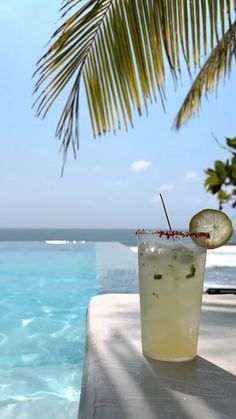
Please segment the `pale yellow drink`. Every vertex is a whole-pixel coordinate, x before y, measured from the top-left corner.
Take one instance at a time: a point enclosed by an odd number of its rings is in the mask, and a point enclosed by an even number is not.
[[[197,245],[190,237],[182,237],[181,232],[172,238],[168,238],[168,233],[160,238],[159,233],[147,232],[138,233],[138,246],[140,294],[142,341],[143,353],[150,358],[169,361],[183,361],[192,359],[196,356],[199,328],[204,275],[205,271],[206,249]]]

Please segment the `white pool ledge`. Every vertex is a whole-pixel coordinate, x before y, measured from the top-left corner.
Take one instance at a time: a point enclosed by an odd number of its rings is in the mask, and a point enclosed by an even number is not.
[[[199,342],[199,355],[196,360],[185,363],[168,363],[149,360],[142,356],[140,338],[139,301],[139,294],[107,294],[94,297],[89,304],[87,320],[87,333],[86,354],[79,414],[79,419],[169,419],[174,417],[183,419],[192,418],[196,419],[203,418],[235,418],[236,382],[236,297],[228,295],[222,296],[214,296],[204,295],[201,330]]]

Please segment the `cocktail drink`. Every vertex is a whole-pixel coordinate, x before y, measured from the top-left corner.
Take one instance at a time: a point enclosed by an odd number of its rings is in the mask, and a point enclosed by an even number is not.
[[[138,238],[138,249],[140,296],[142,343],[143,353],[150,358],[168,361],[184,361],[192,359],[196,356],[198,339],[206,256],[206,247],[203,240],[210,235],[203,233],[173,232],[159,232],[139,230],[137,234]],[[201,241],[201,247],[196,243],[196,239]]]

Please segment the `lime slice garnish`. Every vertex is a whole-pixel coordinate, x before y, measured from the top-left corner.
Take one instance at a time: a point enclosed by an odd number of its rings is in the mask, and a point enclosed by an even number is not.
[[[227,243],[231,237],[233,233],[233,225],[231,220],[223,211],[211,209],[204,209],[198,213],[193,216],[190,222],[189,229],[190,232],[204,232],[209,233],[209,237],[210,238],[206,239],[205,246],[209,249],[213,249],[221,246]],[[193,240],[198,242],[198,239]]]

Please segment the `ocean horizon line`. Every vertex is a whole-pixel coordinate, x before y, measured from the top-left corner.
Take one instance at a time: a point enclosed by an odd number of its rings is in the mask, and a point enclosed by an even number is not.
[[[120,242],[127,246],[137,246],[137,238],[135,233],[138,228],[63,228],[13,228],[8,228],[0,228],[0,242],[51,242],[55,241],[76,242]],[[234,232],[233,236],[227,244],[230,245],[236,245],[236,232]]]
[[[73,229],[78,230],[136,230],[139,228],[137,227],[0,227],[0,231],[3,230],[75,230]]]
[[[127,230],[131,230],[136,231],[136,230],[144,228],[146,230],[168,230],[168,228],[166,227],[0,227],[0,231],[3,230]],[[179,231],[187,231],[187,229],[182,227],[178,227],[174,230]]]

